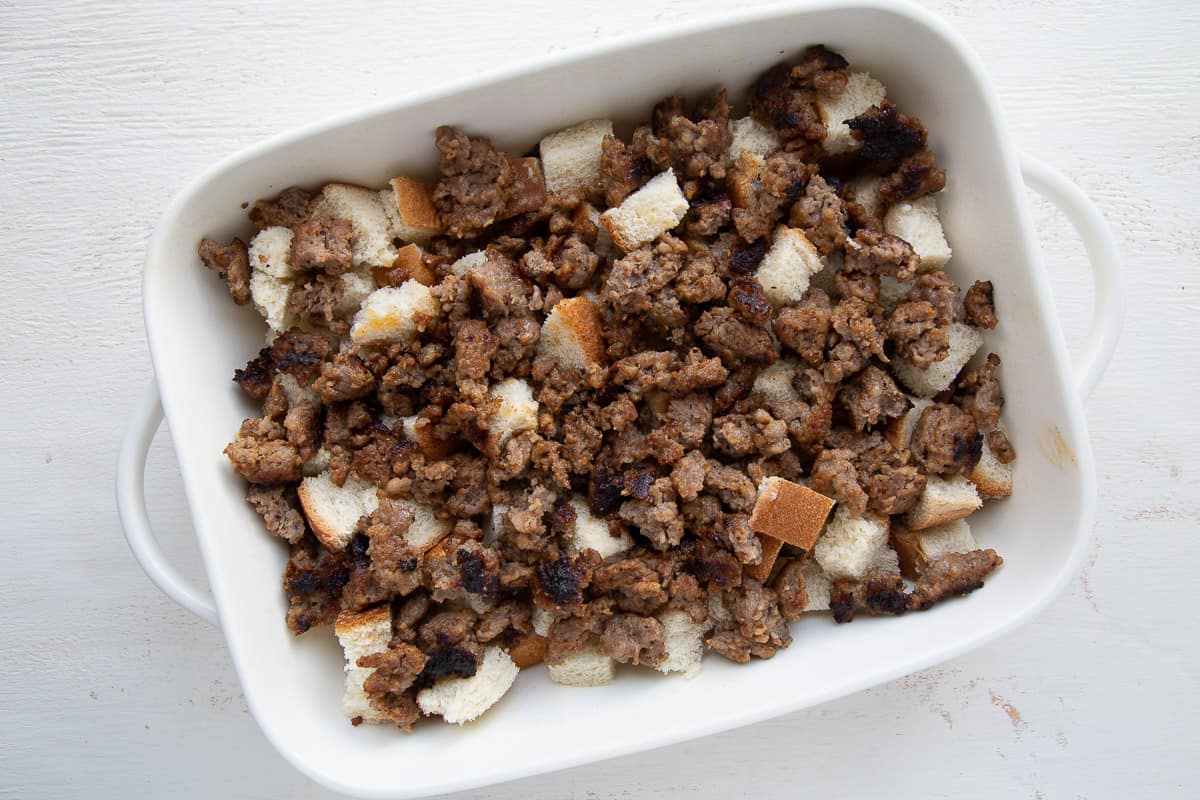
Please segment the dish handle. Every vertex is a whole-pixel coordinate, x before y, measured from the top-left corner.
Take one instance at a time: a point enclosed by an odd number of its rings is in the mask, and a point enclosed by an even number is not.
[[[140,401],[120,449],[117,466],[116,495],[119,516],[131,551],[151,581],[165,594],[181,606],[214,625],[219,624],[217,611],[212,600],[188,581],[167,559],[153,533],[146,507],[144,487],[145,469],[148,451],[156,432],[163,420],[163,413],[157,386],[152,383]]]
[[[1120,260],[1116,243],[1110,228],[1093,202],[1081,189],[1058,171],[1041,161],[1023,153],[1020,164],[1023,181],[1061,210],[1080,236],[1092,266],[1094,283],[1093,319],[1084,348],[1073,357],[1073,369],[1078,392],[1084,401],[1088,399],[1112,358],[1122,326],[1123,303],[1120,285]]]

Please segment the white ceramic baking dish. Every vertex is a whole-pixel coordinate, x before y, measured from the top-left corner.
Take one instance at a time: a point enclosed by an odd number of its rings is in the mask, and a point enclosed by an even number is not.
[[[223,628],[250,709],[273,745],[300,770],[333,789],[366,797],[413,797],[484,785],[638,751],[744,725],[838,697],[956,656],[1013,628],[1047,603],[1075,571],[1093,523],[1096,486],[1082,404],[1115,346],[1120,317],[1116,252],[1103,222],[1084,196],[1056,173],[1014,152],[978,58],[946,24],[915,5],[887,2],[822,2],[765,9],[602,44],[305,128],[246,150],[209,170],[173,199],[151,241],[144,275],[144,314],[157,380],[135,418],[119,459],[118,501],[131,546],[153,581],[181,604]],[[987,345],[1003,355],[1007,421],[1019,455],[1014,496],[971,519],[979,541],[1003,554],[1006,564],[971,598],[899,619],[863,619],[842,627],[820,614],[793,626],[795,643],[772,660],[739,667],[713,656],[693,681],[629,671],[608,687],[589,689],[558,688],[538,669],[528,670],[501,704],[468,728],[426,723],[411,737],[384,726],[351,727],[339,711],[343,661],[331,632],[317,631],[296,639],[283,625],[285,601],[278,582],[286,550],[264,534],[221,450],[252,409],[229,376],[262,346],[263,324],[250,309],[236,307],[194,255],[200,237],[247,235],[242,203],[295,184],[315,185],[334,178],[378,186],[398,173],[431,173],[436,164],[431,132],[440,123],[460,124],[515,152],[525,151],[545,133],[581,119],[604,116],[633,121],[670,92],[698,96],[720,84],[740,93],[765,67],[813,42],[824,42],[882,79],[901,108],[924,119],[951,180],[939,203],[954,253],[950,271],[963,286],[978,278],[993,278],[1001,323]],[[1079,228],[1096,270],[1095,322],[1083,356],[1072,366],[1061,334],[1023,193],[1022,178],[1059,204]],[[172,433],[215,606],[164,561],[147,524],[142,487],[146,448],[161,419],[159,393]]]

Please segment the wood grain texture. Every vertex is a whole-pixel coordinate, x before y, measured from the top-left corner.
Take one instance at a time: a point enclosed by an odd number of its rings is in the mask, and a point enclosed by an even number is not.
[[[147,238],[170,194],[214,160],[279,130],[503,63],[749,3],[714,0],[608,0],[601,15],[569,4],[433,2],[127,4],[65,0],[54,5],[0,1],[0,239],[4,394],[3,523],[10,549],[1,569],[0,796],[16,798],[171,796],[178,798],[329,797],[277,757],[248,715],[219,634],[165,599],[143,576],[123,543],[111,494],[116,448],[136,398],[151,375],[140,315],[140,264]],[[1195,746],[1200,737],[1200,646],[1192,632],[1197,588],[1190,569],[1200,558],[1200,428],[1194,408],[1200,385],[1194,365],[1200,298],[1200,209],[1193,189],[1200,181],[1200,9],[1184,1],[1151,3],[929,0],[963,32],[988,65],[1018,145],[1061,169],[1094,198],[1113,225],[1126,262],[1127,326],[1117,356],[1088,407],[1102,490],[1096,537],[1083,572],[1044,614],[1007,638],[951,663],[830,704],[723,735],[457,797],[526,798],[865,796],[1085,798],[1196,796]],[[1090,273],[1080,245],[1057,211],[1030,195],[1069,342],[1082,341],[1091,309]],[[176,466],[164,432],[152,452],[147,478],[152,517],[176,562],[202,582]]]

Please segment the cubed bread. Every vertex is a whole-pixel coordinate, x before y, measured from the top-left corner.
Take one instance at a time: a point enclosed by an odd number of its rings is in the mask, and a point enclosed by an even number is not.
[[[920,258],[922,269],[943,268],[951,257],[952,251],[946,240],[939,218],[935,195],[927,195],[915,200],[898,203],[889,207],[884,217],[884,231],[908,242]]]
[[[898,554],[890,545],[886,539],[878,550],[873,554],[868,571],[874,570],[896,574],[900,573],[900,566]]]
[[[799,303],[809,286],[811,277],[821,271],[825,265],[818,251],[801,230],[780,225],[776,231],[771,245],[757,268],[756,277],[763,288],[764,294],[775,307]]]
[[[701,671],[704,649],[702,638],[708,627],[707,622],[699,623],[694,622],[687,612],[677,609],[671,609],[660,614],[659,619],[663,627],[663,637],[667,657],[655,668],[665,674],[680,673],[686,678],[692,678]]]
[[[324,447],[320,447],[312,457],[303,464],[303,474],[306,476],[315,476],[328,469],[332,459],[331,453]]]
[[[1012,463],[1005,464],[998,460],[994,452],[988,444],[985,435],[980,459],[971,472],[968,477],[976,486],[981,498],[985,500],[999,499],[1011,496],[1013,485],[1013,474]]]
[[[615,244],[627,253],[637,249],[676,227],[688,212],[689,204],[679,186],[672,168],[668,168],[631,194],[616,208],[609,209],[601,215],[602,224]]]
[[[585,121],[566,129],[546,136],[538,143],[547,190],[556,194],[578,188],[588,194],[597,190],[599,181],[603,138],[613,133],[612,121],[607,119],[595,119]]]
[[[400,176],[390,180],[390,188],[380,191],[381,203],[388,218],[395,236],[406,242],[424,242],[439,233],[441,228],[437,213],[433,202],[431,189],[423,183],[405,176]]]
[[[415,552],[423,553],[431,548],[449,533],[452,527],[451,522],[437,518],[432,507],[414,500],[408,500],[401,504],[415,517],[404,535],[404,543]]]
[[[481,250],[465,254],[450,265],[450,272],[456,276],[464,278],[473,272],[481,268],[487,262],[487,255],[486,251]]]
[[[924,490],[916,505],[906,514],[905,523],[910,530],[921,530],[940,525],[968,516],[982,505],[982,501],[974,484],[961,474],[948,479],[935,476],[929,476]]]
[[[878,550],[887,542],[889,527],[888,518],[868,513],[862,517],[853,517],[845,504],[840,504],[812,549],[813,556],[827,576],[833,579],[862,577],[872,566]]]
[[[336,552],[343,550],[353,536],[360,518],[373,512],[379,504],[375,486],[351,474],[340,488],[334,483],[331,474],[327,471],[303,479],[298,488],[298,495],[304,514],[317,538],[331,551]]]
[[[540,607],[535,604],[532,609],[531,622],[535,634],[545,637],[548,636],[549,630],[556,619],[555,614]]]
[[[784,358],[777,361],[759,372],[752,387],[752,393],[756,394],[767,404],[776,403],[780,404],[798,401],[800,397],[792,382],[798,365],[794,359]]]
[[[544,660],[548,645],[548,641],[544,636],[533,633],[525,636],[518,640],[509,650],[509,655],[518,668],[525,669],[540,663]]]
[[[363,301],[360,311],[355,315],[350,334],[354,343],[402,341],[409,340],[429,327],[440,315],[440,308],[429,288],[413,279],[405,281],[400,287],[383,287],[375,290]]]
[[[424,285],[432,287],[437,283],[437,276],[433,269],[426,265],[423,257],[423,253],[419,245],[415,243],[409,243],[398,249],[396,257],[392,265],[393,269],[402,269],[406,275]]]
[[[816,288],[828,293],[833,293],[835,280],[844,263],[844,258],[841,250],[828,255],[823,258],[823,265],[820,271],[812,275],[809,284],[810,288]]]
[[[916,580],[932,560],[949,553],[964,553],[979,549],[979,545],[973,536],[965,518],[922,530],[894,529],[891,534],[891,542],[898,556],[901,570],[905,577]]]
[[[749,527],[757,533],[777,539],[805,550],[811,549],[820,535],[835,501],[819,493],[779,477],[770,477],[764,481],[749,520]]]
[[[492,386],[489,391],[489,395],[492,400],[486,426],[499,445],[515,434],[524,431],[536,429],[538,422],[538,411],[539,405],[533,396],[531,386],[523,379],[509,378]]]
[[[452,444],[437,438],[433,435],[431,422],[416,415],[411,415],[400,420],[403,432],[406,438],[417,443],[423,455],[432,459],[442,459],[449,455],[453,449]]]
[[[486,648],[473,676],[464,678],[444,678],[417,693],[417,704],[425,714],[442,716],[446,723],[461,724],[474,720],[496,704],[512,685],[520,671],[508,653],[498,646],[490,646]]]
[[[808,602],[804,610],[806,612],[829,610],[832,581],[814,558],[808,558],[803,567],[803,575]]]
[[[866,175],[854,179],[849,183],[854,195],[854,200],[871,216],[881,220],[885,208],[880,193],[884,178],[876,175]]]
[[[248,254],[248,263],[253,271],[261,271],[276,278],[284,280],[292,278],[294,274],[291,264],[291,252],[293,232],[290,228],[282,226],[270,226],[262,230],[251,239]]]
[[[754,579],[765,583],[769,578],[783,546],[784,542],[774,537],[757,534],[762,554],[760,562],[754,565],[748,565],[744,567],[744,572]]]
[[[370,275],[359,272],[347,272],[341,276],[343,289],[342,297],[336,308],[337,312],[343,315],[349,315],[356,314],[366,300],[376,288],[375,282]]]
[[[886,312],[891,312],[903,299],[913,287],[912,283],[902,281],[888,275],[880,275],[879,302]]]
[[[605,349],[599,312],[594,301],[584,295],[564,299],[556,303],[544,322],[538,344],[539,351],[566,366],[584,369],[591,365],[602,365],[605,361]]]
[[[565,685],[580,687],[586,687],[603,685],[611,682],[615,676],[615,660],[600,652],[597,645],[591,644],[586,647],[568,656],[559,664],[548,664],[549,676],[554,682]]]
[[[627,551],[634,545],[631,536],[623,530],[620,536],[612,536],[607,520],[594,516],[584,501],[577,497],[570,500],[570,506],[575,510],[575,517],[573,533],[566,544],[573,555],[588,549],[594,550],[604,559]]]
[[[818,93],[817,106],[827,129],[824,145],[825,154],[836,155],[856,150],[860,144],[852,135],[850,129],[845,123],[885,100],[886,92],[884,85],[865,72],[851,72],[845,89],[837,98]]]
[[[746,151],[758,156],[764,158],[779,150],[782,145],[777,133],[747,116],[739,119],[732,120],[729,124],[731,140],[727,153],[727,160],[731,165],[742,151]]]
[[[345,656],[345,684],[342,702],[342,710],[349,719],[359,718],[362,722],[371,723],[383,722],[385,718],[371,706],[363,687],[363,681],[373,673],[372,669],[357,666],[357,659],[387,650],[392,634],[390,606],[386,604],[380,607],[361,612],[342,612],[336,619],[334,630]]]
[[[352,245],[354,265],[390,266],[395,259],[396,251],[393,240],[396,234],[377,190],[346,184],[332,183],[325,186],[313,201],[309,212],[314,216],[325,215],[350,221],[354,234]]]
[[[940,361],[935,362],[925,369],[919,369],[910,362],[901,358],[893,358],[893,370],[903,385],[919,398],[930,398],[948,388],[961,370],[983,344],[983,335],[977,328],[961,323],[952,323],[947,328],[949,347],[948,355]]]
[[[933,405],[933,401],[929,399],[909,397],[911,408],[904,414],[889,421],[883,432],[884,436],[892,446],[898,449],[909,449],[912,435],[921,415],[925,409]]]
[[[251,298],[256,309],[264,318],[273,334],[281,333],[292,327],[295,322],[295,317],[288,309],[288,303],[292,287],[291,281],[281,279],[261,270],[253,270],[250,279]]]

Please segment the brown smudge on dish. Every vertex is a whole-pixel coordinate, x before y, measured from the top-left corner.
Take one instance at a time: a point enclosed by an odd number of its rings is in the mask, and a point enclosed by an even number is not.
[[[1057,426],[1051,426],[1038,441],[1039,448],[1045,457],[1055,466],[1062,470],[1069,461],[1072,466],[1078,467],[1077,457],[1065,440]]]

